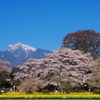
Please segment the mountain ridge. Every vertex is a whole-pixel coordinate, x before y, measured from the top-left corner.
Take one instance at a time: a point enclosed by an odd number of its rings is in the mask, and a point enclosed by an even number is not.
[[[19,42],[16,44],[12,45],[10,44],[4,51],[0,51],[0,60],[7,61],[9,61],[11,63],[10,66],[11,67],[13,68],[15,66],[21,65],[27,61],[27,60],[31,58],[34,59],[43,59],[47,57],[45,56],[49,53],[52,53],[52,51],[47,50],[39,48],[40,49],[37,49],[33,47],[23,44]]]

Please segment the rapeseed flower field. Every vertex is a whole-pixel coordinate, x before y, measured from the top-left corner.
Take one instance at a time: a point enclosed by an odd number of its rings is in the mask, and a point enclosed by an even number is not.
[[[88,98],[94,99],[98,99],[96,98],[100,99],[100,95],[98,94],[93,94],[92,92],[78,93],[67,93],[69,94],[63,93],[50,93],[46,94],[40,93],[30,93],[32,94],[21,93],[13,92],[10,92],[6,93],[0,94],[0,99],[5,98],[6,99],[7,98],[11,98],[9,99],[14,98],[19,98],[17,99],[26,98],[31,98],[29,99],[34,98],[35,98],[39,99],[37,98],[42,99],[46,99],[44,98],[51,99],[49,98],[54,99],[59,99],[57,98],[61,99],[65,99],[70,98],[68,99],[72,98],[76,98],[74,99],[80,98],[81,99],[85,98],[90,99]]]

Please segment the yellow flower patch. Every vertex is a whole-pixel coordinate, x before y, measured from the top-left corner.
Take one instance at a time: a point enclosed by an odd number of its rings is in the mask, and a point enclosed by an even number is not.
[[[67,94],[59,93],[51,93],[47,94],[37,93],[28,94],[24,93],[10,92],[6,93],[2,94],[1,93],[0,98],[100,98],[100,95],[98,94],[94,94],[90,92],[91,93],[87,92],[89,93],[71,93]]]

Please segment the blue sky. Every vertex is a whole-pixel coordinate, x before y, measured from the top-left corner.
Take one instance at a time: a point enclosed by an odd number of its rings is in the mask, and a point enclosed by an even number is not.
[[[51,50],[56,50],[61,46],[63,37],[69,33],[74,32],[78,30],[82,30],[91,29],[95,30],[96,32],[100,32],[100,0],[0,0],[0,50],[4,50],[10,44],[14,44],[18,42],[19,42],[32,46],[36,48],[41,48]]]

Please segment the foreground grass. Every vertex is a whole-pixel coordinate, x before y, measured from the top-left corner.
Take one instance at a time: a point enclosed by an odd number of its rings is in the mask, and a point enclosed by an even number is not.
[[[94,94],[90,92],[80,93],[71,93],[67,94],[59,93],[48,93],[50,94],[36,93],[28,94],[24,93],[10,92],[8,93],[6,93],[0,94],[0,99],[29,99],[27,98],[34,99],[100,99],[100,95],[98,94]]]

